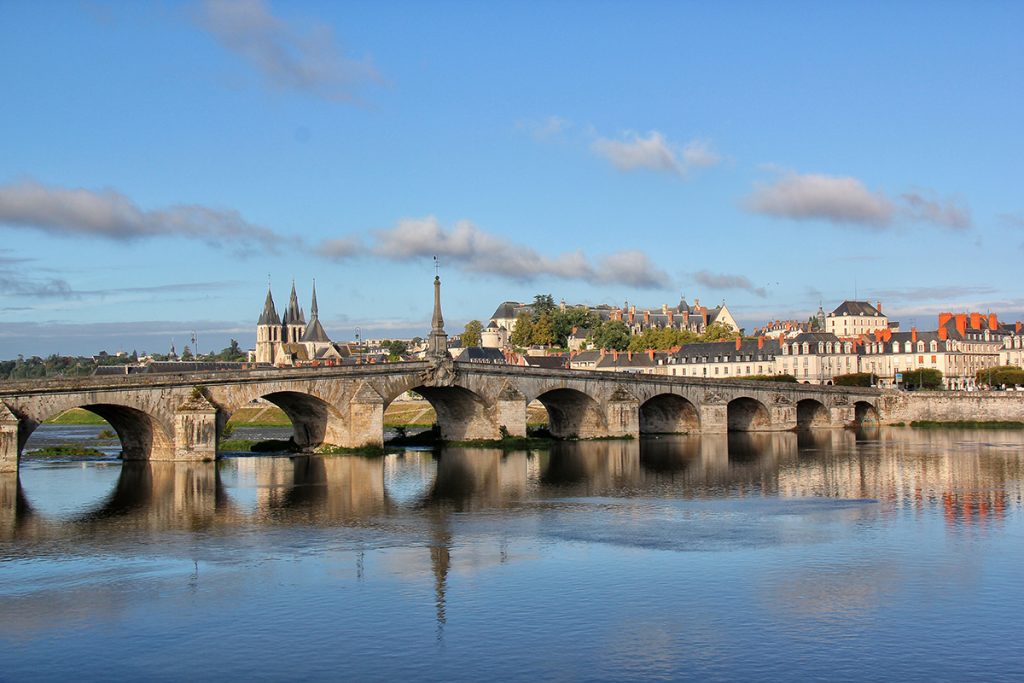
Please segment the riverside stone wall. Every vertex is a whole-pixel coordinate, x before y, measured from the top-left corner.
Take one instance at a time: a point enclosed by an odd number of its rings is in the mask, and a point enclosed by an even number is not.
[[[884,393],[878,401],[882,422],[887,423],[928,420],[939,421],[1024,421],[1024,392],[1011,391],[941,392],[908,392],[899,391]]]

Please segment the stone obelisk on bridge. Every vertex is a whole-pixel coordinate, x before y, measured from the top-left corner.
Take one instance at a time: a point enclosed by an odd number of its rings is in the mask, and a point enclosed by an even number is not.
[[[449,357],[447,335],[444,329],[444,324],[441,310],[440,295],[440,277],[436,274],[434,282],[434,305],[432,317],[432,327],[428,339],[428,344],[426,354],[430,358],[445,358]]]

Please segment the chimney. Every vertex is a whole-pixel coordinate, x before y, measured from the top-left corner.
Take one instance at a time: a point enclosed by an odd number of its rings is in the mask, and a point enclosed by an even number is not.
[[[911,338],[912,342],[916,344],[916,343],[918,339],[916,327],[912,327],[911,334]]]
[[[764,341],[764,337],[762,336],[758,336],[757,341],[758,339],[758,350],[763,349]]]
[[[606,350],[603,348],[601,348],[600,351],[600,357],[603,358],[604,358],[606,354]]]
[[[737,351],[742,349],[741,348],[742,342],[742,338],[738,335],[735,340],[735,347]]]
[[[651,361],[654,361],[655,357],[655,350],[653,349],[648,349],[648,355]]]
[[[668,305],[663,303],[662,306],[662,313],[663,315],[667,315],[668,311]]]
[[[635,307],[633,307],[629,310],[628,315],[628,319],[630,324],[633,324],[634,320],[635,312]]]
[[[948,331],[946,327],[940,327],[938,331],[938,336],[940,340],[944,340],[948,339]]]
[[[882,305],[880,301],[876,301],[876,309],[877,309],[879,313],[882,313]]]
[[[644,321],[645,325],[649,323],[650,315],[649,311],[645,310],[643,314]]]
[[[627,351],[627,360],[630,362],[632,362],[633,355],[632,351]]]
[[[673,311],[669,310],[667,313],[667,324],[670,329],[673,325]]]
[[[617,363],[618,359],[619,352],[618,351],[613,349],[612,352],[613,361]]]
[[[995,331],[999,326],[998,320],[996,314],[993,313],[989,315],[989,329]]]
[[[1022,333],[1022,323],[1021,321],[1017,321],[1015,327],[1017,335]]]
[[[955,317],[955,325],[957,330],[962,337],[966,332],[967,318],[966,314],[957,314]]]
[[[971,312],[970,315],[970,323],[971,329],[977,330],[981,330],[981,314],[977,312]]]
[[[948,321],[953,318],[953,313],[940,313],[938,319],[938,323],[939,327],[944,327]]]

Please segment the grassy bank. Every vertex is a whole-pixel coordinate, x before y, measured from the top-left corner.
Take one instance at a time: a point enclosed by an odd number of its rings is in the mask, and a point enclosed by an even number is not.
[[[949,429],[953,428],[962,429],[1020,429],[1024,428],[1024,422],[1016,421],[975,421],[971,420],[959,421],[937,421],[924,420],[920,421],[913,421],[909,424],[912,428],[925,429]]]
[[[105,453],[93,448],[71,445],[58,445],[35,450],[25,453],[26,457],[33,458],[53,458],[76,457],[106,457]]]
[[[74,408],[44,422],[44,424],[75,425],[108,425],[107,421],[96,414],[87,410],[80,408]]]
[[[436,414],[432,406],[427,401],[398,401],[388,406],[384,416],[384,426],[389,427],[428,427],[436,422]],[[291,421],[281,409],[272,404],[242,407],[233,413],[228,424],[234,427],[253,427],[257,428],[278,427],[291,427]],[[73,408],[52,419],[46,421],[46,424],[77,425],[108,425],[106,421],[98,415],[82,408]],[[547,425],[547,414],[543,408],[529,407],[527,417],[530,427]]]

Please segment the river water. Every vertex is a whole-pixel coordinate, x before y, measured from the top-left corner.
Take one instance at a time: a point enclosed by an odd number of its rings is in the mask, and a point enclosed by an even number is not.
[[[640,680],[1021,681],[1024,677],[1024,645],[1019,635],[1024,607],[1024,431],[883,430],[661,438],[559,444],[549,450],[521,452],[457,448],[382,456],[231,457],[201,465],[124,463],[109,456],[88,461],[23,460],[20,477],[0,479],[0,680],[190,679],[307,680]],[[31,445],[94,437],[88,428],[41,427]]]

